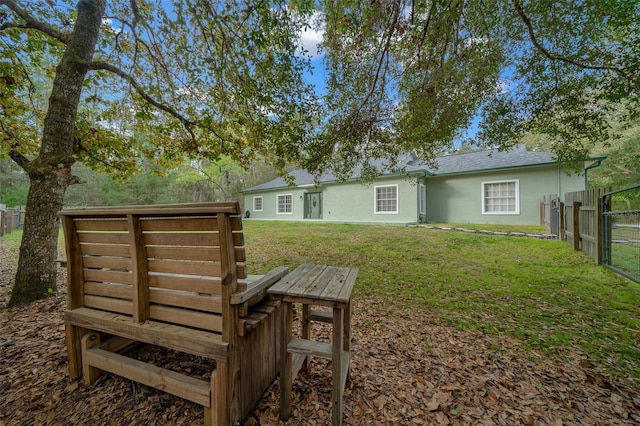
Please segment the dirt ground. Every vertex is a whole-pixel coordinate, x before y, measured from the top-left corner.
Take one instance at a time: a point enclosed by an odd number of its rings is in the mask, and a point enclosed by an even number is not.
[[[428,313],[395,308],[387,310],[380,300],[356,300],[353,307],[351,379],[344,395],[344,423],[350,425],[617,425],[640,424],[640,393],[636,384],[607,375],[576,347],[567,350],[569,361],[551,358],[521,348],[517,341],[447,328]],[[203,409],[197,405],[112,375],[104,375],[93,387],[68,379],[63,325],[64,293],[20,308],[6,310],[17,255],[6,248],[0,241],[0,425],[202,425]],[[295,379],[293,389],[293,413],[286,425],[325,425],[331,422],[331,376],[329,363],[313,359],[310,370]],[[138,354],[139,359],[155,360],[198,375],[206,374],[206,361],[182,354],[143,347]],[[267,425],[286,424],[278,420],[279,394],[277,381],[268,389],[255,409],[245,420],[245,425]],[[64,273],[61,269],[59,286],[64,287]],[[325,336],[327,330],[319,328],[314,333]]]

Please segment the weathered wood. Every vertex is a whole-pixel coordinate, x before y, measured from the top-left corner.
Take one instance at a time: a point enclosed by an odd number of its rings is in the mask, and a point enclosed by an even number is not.
[[[295,338],[290,340],[286,350],[290,353],[297,353],[309,356],[313,356],[328,359],[332,359],[332,344],[323,342]]]
[[[344,373],[342,363],[344,360],[343,356],[344,348],[343,332],[344,330],[344,309],[333,308],[333,324],[332,343],[330,346],[332,353],[331,357],[332,361],[332,424],[335,426],[342,424],[343,410],[343,397],[344,391],[342,374]]]
[[[207,407],[211,404],[210,388],[209,383],[181,374],[114,353],[103,349],[93,348],[86,351],[84,355],[85,364],[90,365],[93,370],[99,370],[95,366],[103,370],[163,391]]]
[[[141,342],[157,345],[203,357],[210,358],[220,361],[225,361],[227,357],[227,343],[222,341],[222,337],[218,334],[199,330],[192,330],[184,327],[156,322],[148,322],[141,324],[133,322],[131,317],[85,308],[80,308],[73,310],[65,311],[65,321],[69,324],[84,328],[116,335]]]
[[[309,357],[314,356],[331,360],[332,376],[332,425],[342,425],[343,407],[343,394],[349,372],[350,354],[351,293],[358,273],[357,268],[341,268],[303,264],[269,289],[268,293],[281,300],[283,304],[281,321],[284,336],[280,338],[281,344],[280,379],[280,419],[286,421],[291,413],[291,395],[292,382],[299,369],[304,368]],[[314,341],[310,340],[310,323],[315,320],[332,323],[333,329],[331,343]],[[294,303],[303,303],[302,338],[292,338],[292,307]],[[332,306],[331,313],[310,310],[310,305]]]
[[[283,277],[288,273],[289,269],[288,267],[279,267],[272,270],[264,276],[248,285],[246,290],[242,292],[237,292],[232,295],[230,302],[233,305],[242,304],[246,302],[250,306],[263,299],[267,291],[272,285]]]
[[[70,304],[65,314],[65,321],[70,377],[77,378],[84,372],[85,380],[93,381],[102,369],[196,402],[205,407],[205,424],[223,425],[240,423],[259,399],[278,373],[282,351],[278,348],[280,301],[270,301],[266,295],[268,288],[287,273],[287,268],[278,268],[265,276],[247,276],[241,214],[238,203],[207,204],[78,209],[61,212],[67,245]],[[210,384],[119,355],[140,342],[152,344],[216,360],[217,368],[212,372]],[[99,332],[115,336],[103,343],[99,342]]]
[[[221,316],[215,314],[195,311],[154,304],[150,306],[150,319],[163,322],[187,326],[218,333],[223,332],[223,320]]]
[[[134,215],[128,214],[127,219],[129,236],[130,256],[132,260],[132,264],[131,268],[132,272],[133,296],[133,318],[135,322],[142,323],[150,317],[149,280],[148,276],[149,272],[146,249],[145,240],[141,223],[139,217]]]
[[[83,336],[81,342],[82,360],[83,358],[82,368],[83,380],[86,385],[91,385],[102,375],[102,371],[94,366],[87,358],[88,350],[96,346],[100,345],[100,335],[97,333],[91,332],[93,333],[88,333]]]

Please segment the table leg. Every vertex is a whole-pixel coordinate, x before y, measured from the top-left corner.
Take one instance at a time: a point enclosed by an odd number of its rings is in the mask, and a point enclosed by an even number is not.
[[[280,377],[280,416],[281,420],[285,421],[290,417],[292,409],[291,397],[292,389],[292,354],[288,352],[287,348],[292,332],[292,304],[284,301],[282,309],[282,331],[283,335],[280,341],[281,348]]]
[[[349,301],[346,305],[344,313],[344,346],[343,350],[348,353],[349,353],[349,357],[347,358],[346,375],[346,380],[348,380],[350,373],[350,352],[351,330],[351,302]]]
[[[343,360],[344,332],[344,309],[340,308],[333,308],[333,325],[332,348],[332,397],[333,401],[332,418],[332,422],[333,426],[337,426],[342,424],[343,403],[343,396],[344,390],[342,386],[343,381],[342,378],[343,370],[342,366]]]
[[[311,330],[310,309],[310,305],[306,304],[302,304],[302,339],[309,340],[311,339]],[[303,372],[307,371],[308,367],[309,358],[310,357],[306,356],[300,369]]]

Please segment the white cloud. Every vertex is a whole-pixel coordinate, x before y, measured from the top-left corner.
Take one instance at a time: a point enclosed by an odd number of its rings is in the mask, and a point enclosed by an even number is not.
[[[301,48],[307,51],[309,56],[316,57],[321,56],[318,46],[323,41],[324,35],[324,16],[319,12],[317,12],[312,15],[308,28],[302,31],[299,37],[299,40],[301,44]]]

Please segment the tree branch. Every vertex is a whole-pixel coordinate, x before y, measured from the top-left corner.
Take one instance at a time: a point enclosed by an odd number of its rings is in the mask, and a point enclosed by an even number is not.
[[[120,77],[129,83],[142,98],[151,105],[175,118],[180,121],[191,137],[191,139],[195,141],[195,135],[191,128],[197,123],[189,119],[171,107],[160,102],[151,97],[137,82],[134,77],[115,66],[106,62],[100,61],[94,61],[86,64],[87,70],[101,70],[108,71]]]
[[[30,163],[30,161],[27,157],[22,154],[14,147],[12,147],[9,152],[9,156],[17,165],[23,169],[23,170],[28,171],[28,167]]]
[[[0,6],[6,6],[26,22],[24,24],[20,24],[12,22],[7,22],[0,26],[0,30],[3,30],[7,28],[22,28],[24,29],[29,28],[38,30],[65,44],[69,42],[70,38],[70,34],[64,33],[52,26],[44,22],[38,20],[25,10],[20,7],[14,0],[0,0]]]
[[[561,61],[578,67],[583,69],[615,72],[625,79],[630,84],[630,76],[621,68],[603,65],[602,66],[592,65],[577,61],[555,53],[551,52],[542,45],[537,38],[531,21],[524,11],[520,0],[511,0],[518,14],[527,28],[529,37],[535,48],[551,61]]]

